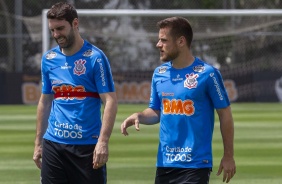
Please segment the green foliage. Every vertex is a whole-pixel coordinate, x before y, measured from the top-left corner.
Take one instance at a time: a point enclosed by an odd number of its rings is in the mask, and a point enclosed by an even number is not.
[[[237,173],[230,184],[252,184],[281,183],[282,179],[281,173],[282,167],[282,133],[282,104],[276,103],[233,103],[232,107],[235,125],[235,156],[237,167]],[[155,165],[158,142],[158,125],[146,126],[141,124],[139,133],[132,127],[129,128],[129,136],[125,137],[120,132],[120,124],[125,118],[134,112],[143,110],[148,105],[132,105],[120,104],[118,112],[117,119],[110,142],[110,155],[108,165],[108,184],[149,184],[153,183],[155,174]],[[33,150],[33,145],[35,134],[36,106],[10,105],[12,106],[0,106],[0,184],[38,184],[40,172],[36,167],[32,160]],[[214,165],[213,171],[211,175],[211,184],[222,183],[222,175],[218,177],[216,175],[218,167],[222,154],[222,142],[219,127],[218,119],[216,119],[213,143]]]

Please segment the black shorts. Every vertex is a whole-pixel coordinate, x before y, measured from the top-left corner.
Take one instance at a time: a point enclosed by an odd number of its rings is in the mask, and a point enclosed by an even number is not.
[[[70,145],[60,144],[47,140],[43,140],[42,166],[41,171],[41,184],[103,184],[107,184],[107,178],[106,165],[98,169],[93,169],[93,152],[96,145]]]
[[[155,184],[208,184],[209,182],[210,175],[211,171],[211,168],[190,169],[188,168],[168,168],[158,167],[156,171]]]

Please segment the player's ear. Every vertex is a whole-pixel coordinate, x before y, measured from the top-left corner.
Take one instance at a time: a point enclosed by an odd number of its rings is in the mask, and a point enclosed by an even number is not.
[[[186,40],[184,36],[180,36],[177,40],[177,44],[180,46],[182,46],[186,44]]]
[[[72,25],[74,28],[78,28],[79,23],[78,18],[75,18],[72,23]]]

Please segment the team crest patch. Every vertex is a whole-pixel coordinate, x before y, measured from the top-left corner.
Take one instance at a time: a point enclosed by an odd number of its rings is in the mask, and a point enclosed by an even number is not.
[[[47,52],[46,59],[52,59],[56,57],[57,56],[56,52],[52,51],[51,50],[48,54]]]
[[[190,73],[192,74],[187,74],[185,75],[186,79],[184,82],[184,87],[185,87],[189,89],[196,88],[198,83],[197,79],[199,75],[198,74]]]
[[[93,51],[89,49],[90,50],[85,51],[83,54],[83,56],[88,57],[92,56],[94,53]]]
[[[206,68],[202,65],[197,65],[199,66],[194,66],[193,69],[195,72],[203,72],[205,69]]]
[[[167,69],[167,67],[160,67],[158,71],[158,73],[165,73]]]
[[[86,60],[78,59],[80,60],[77,60],[74,62],[75,66],[73,71],[74,73],[75,74],[79,76],[83,74],[85,74],[86,70],[85,64],[86,62]]]

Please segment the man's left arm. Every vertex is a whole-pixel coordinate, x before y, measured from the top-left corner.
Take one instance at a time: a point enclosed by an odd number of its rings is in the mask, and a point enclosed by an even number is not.
[[[235,174],[236,172],[236,167],[234,157],[234,124],[232,115],[231,108],[229,105],[228,107],[221,109],[217,109],[217,111],[219,118],[220,124],[220,128],[222,136],[223,141],[224,151],[223,157],[221,161],[217,175],[221,175],[222,170],[224,170],[223,177],[223,182],[224,182],[228,183]]]
[[[114,92],[110,92],[108,93],[103,93],[99,94],[101,99],[102,99],[104,106],[104,110],[102,118],[102,125],[99,138],[94,151],[93,160],[93,168],[96,169],[104,165],[108,160],[109,153],[108,152],[108,145],[111,134],[113,129],[117,111],[117,100],[116,93]]]

